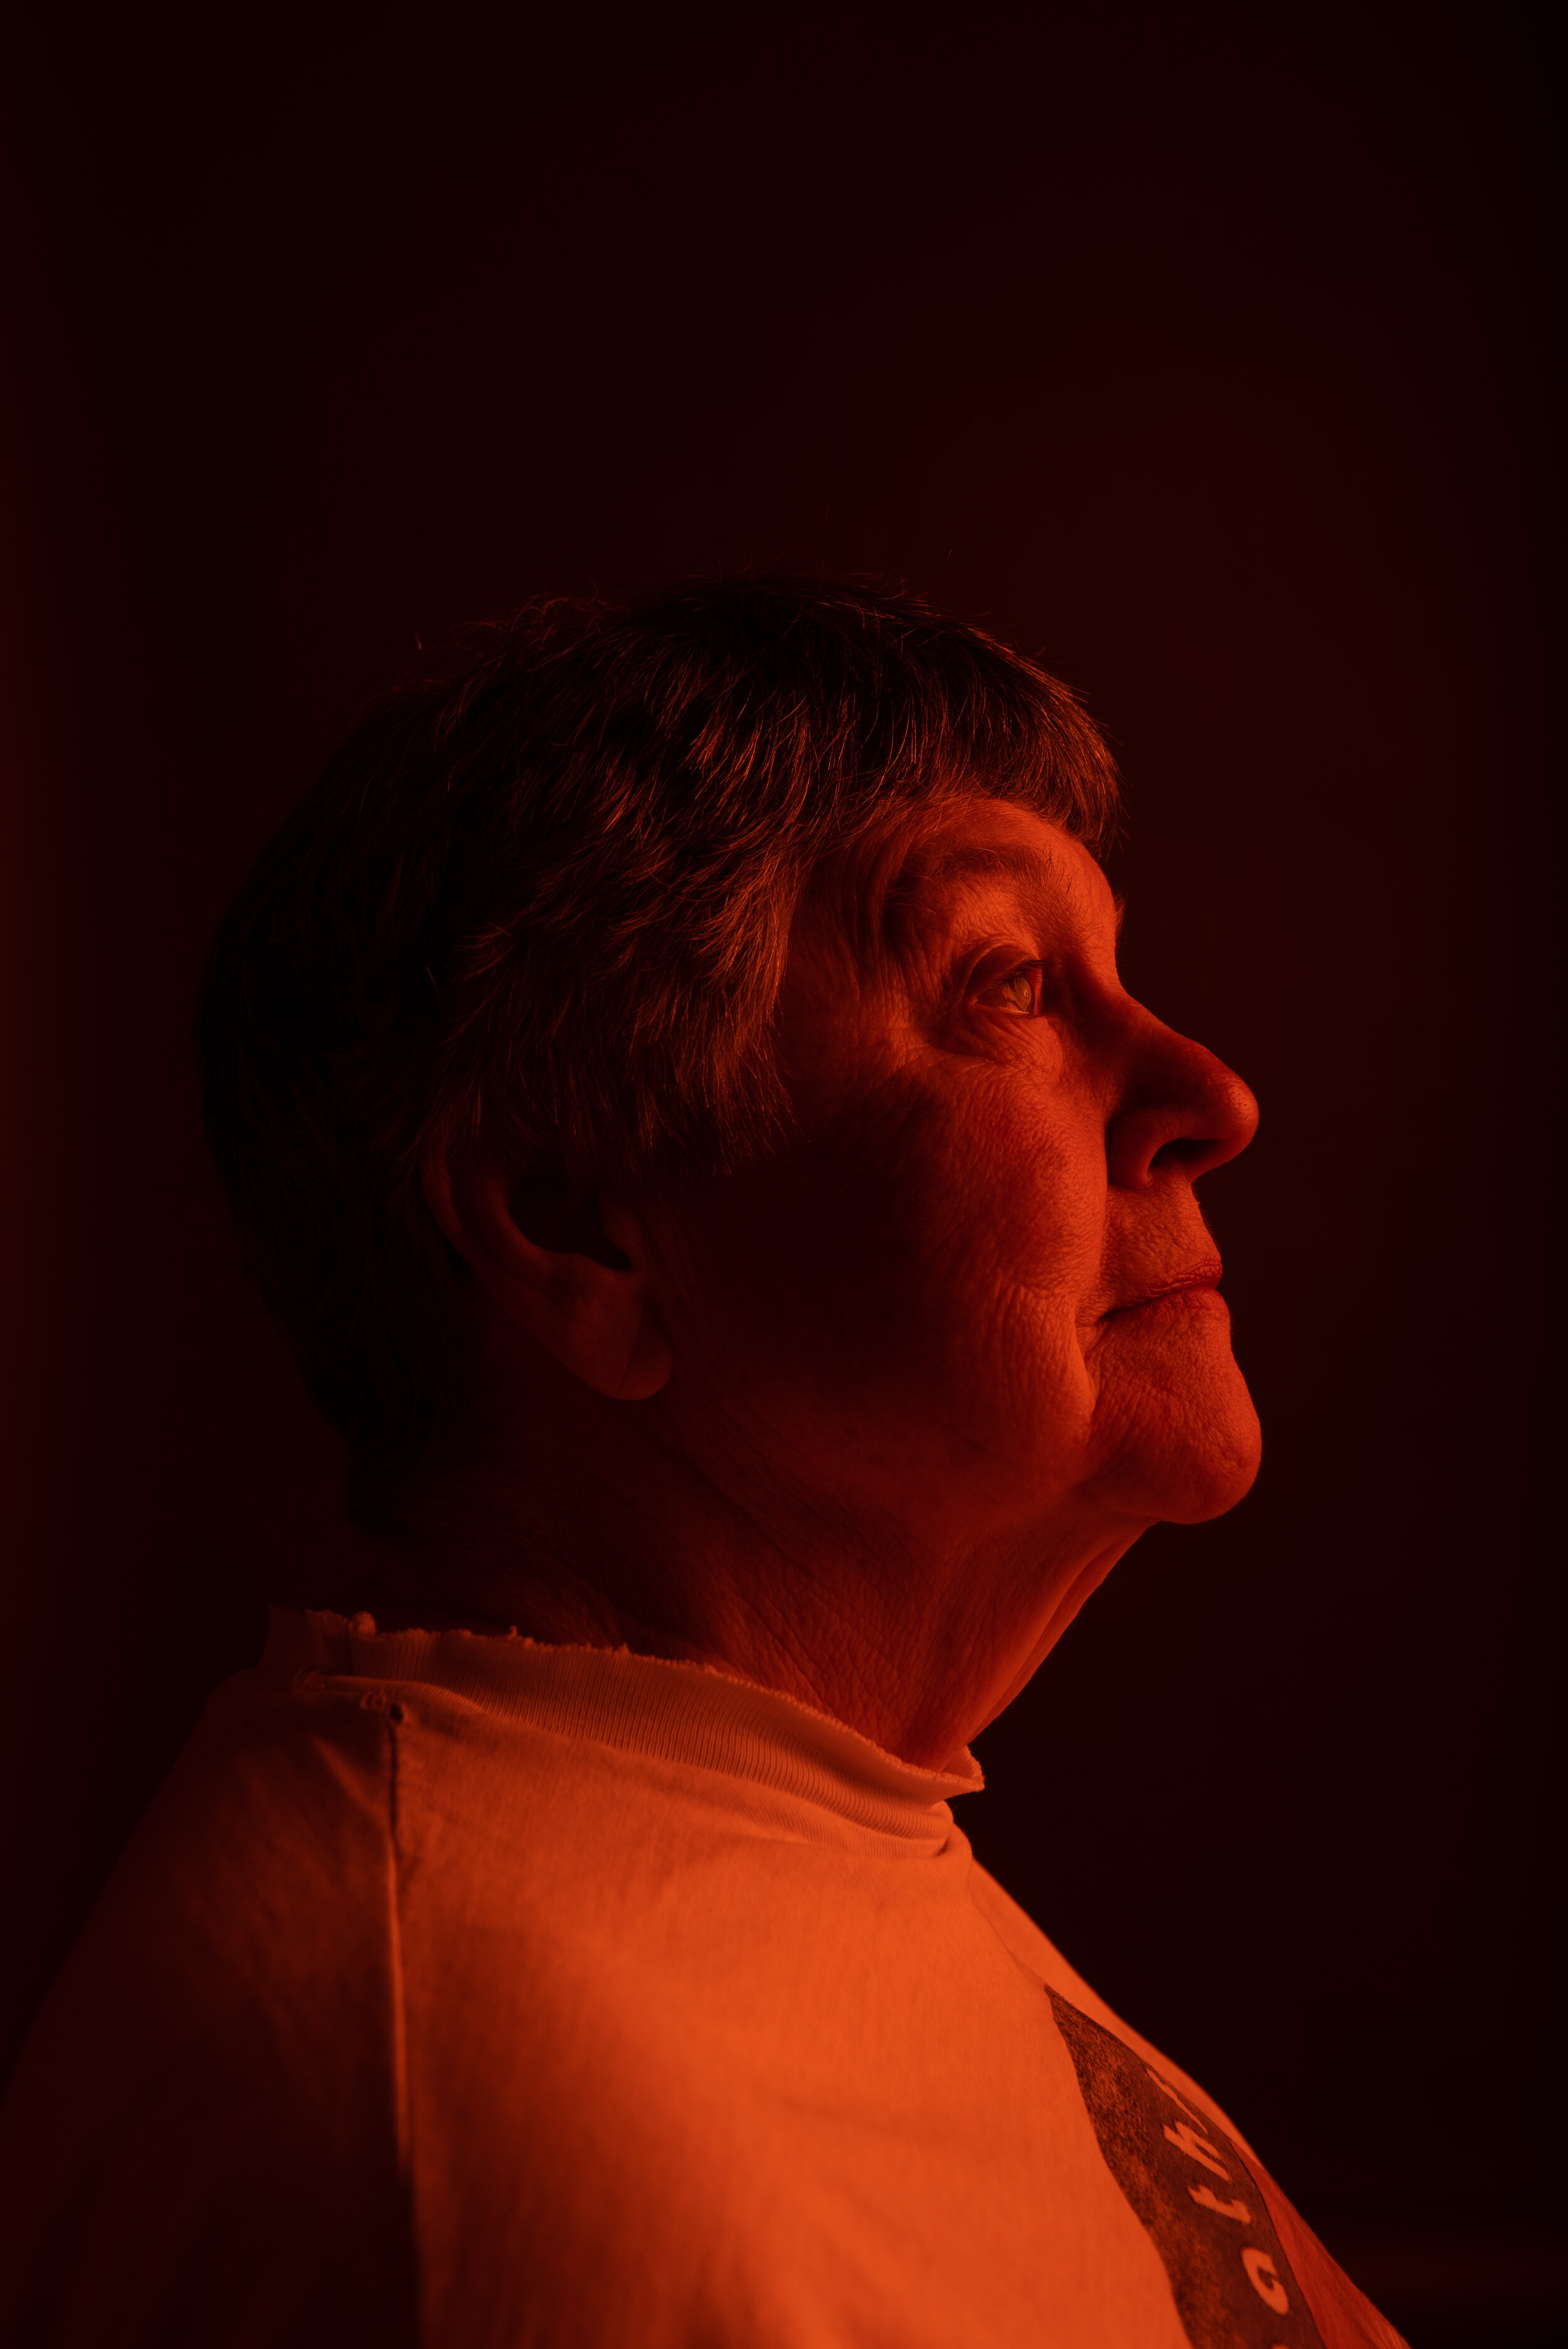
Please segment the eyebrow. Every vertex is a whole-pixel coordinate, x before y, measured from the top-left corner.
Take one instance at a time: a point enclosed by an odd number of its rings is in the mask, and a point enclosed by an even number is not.
[[[930,879],[938,883],[957,877],[1019,878],[1042,890],[1058,885],[1059,876],[1048,860],[1037,851],[1019,844],[989,846],[962,846],[951,848],[931,867]],[[1120,936],[1127,901],[1114,892],[1115,934]]]

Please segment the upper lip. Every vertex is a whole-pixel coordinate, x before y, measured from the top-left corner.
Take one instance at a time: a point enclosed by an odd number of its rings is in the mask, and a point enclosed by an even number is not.
[[[1213,1254],[1193,1265],[1150,1283],[1138,1294],[1110,1308],[1112,1311],[1130,1310],[1188,1289],[1218,1287],[1223,1269],[1220,1257]]]

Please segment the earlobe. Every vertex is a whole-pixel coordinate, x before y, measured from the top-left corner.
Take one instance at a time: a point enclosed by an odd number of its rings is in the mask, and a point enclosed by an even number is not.
[[[592,1389],[614,1400],[641,1401],[659,1392],[670,1374],[669,1344],[651,1304],[644,1274],[632,1252],[608,1241],[594,1255],[529,1235],[519,1216],[521,1185],[487,1162],[459,1162],[443,1153],[433,1154],[423,1170],[423,1191],[437,1223],[502,1315]]]

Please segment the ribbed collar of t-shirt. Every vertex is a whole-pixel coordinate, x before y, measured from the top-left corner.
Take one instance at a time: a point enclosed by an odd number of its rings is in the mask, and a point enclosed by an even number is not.
[[[449,1630],[377,1631],[373,1617],[276,1608],[263,1669],[438,1686],[490,1713],[561,1735],[727,1775],[816,1803],[881,1832],[927,1837],[945,1816],[948,1798],[981,1789],[984,1775],[967,1749],[950,1770],[932,1771],[906,1763],[845,1724],[789,1697],[701,1663],[657,1659],[622,1650],[547,1645],[519,1635]]]

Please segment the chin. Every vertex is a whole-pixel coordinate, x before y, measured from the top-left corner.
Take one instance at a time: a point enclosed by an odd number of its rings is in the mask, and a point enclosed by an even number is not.
[[[1244,1497],[1256,1478],[1262,1456],[1262,1430],[1245,1381],[1227,1350],[1223,1364],[1205,1364],[1202,1377],[1130,1379],[1096,1412],[1106,1442],[1094,1484],[1121,1508],[1151,1521],[1197,1524],[1224,1514]]]
[[[1243,1499],[1253,1485],[1261,1464],[1262,1442],[1258,1420],[1249,1402],[1245,1426],[1234,1429],[1229,1441],[1198,1448],[1182,1462],[1171,1464],[1171,1473],[1164,1479],[1167,1498],[1158,1513],[1161,1521],[1196,1525],[1224,1514]]]

